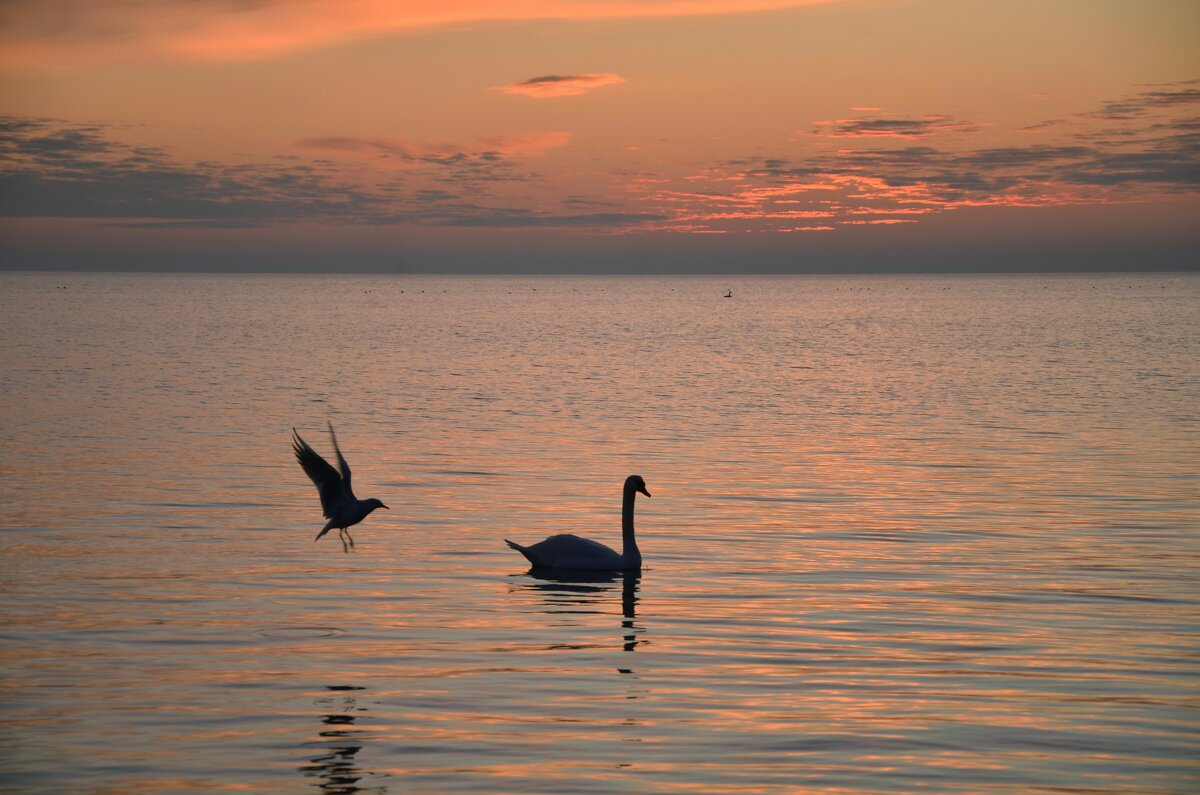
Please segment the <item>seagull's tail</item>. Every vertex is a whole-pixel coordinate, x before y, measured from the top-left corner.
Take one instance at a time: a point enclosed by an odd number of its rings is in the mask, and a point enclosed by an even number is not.
[[[320,530],[314,539],[314,542],[318,540],[326,534],[329,530],[333,528],[333,523],[328,524]]]

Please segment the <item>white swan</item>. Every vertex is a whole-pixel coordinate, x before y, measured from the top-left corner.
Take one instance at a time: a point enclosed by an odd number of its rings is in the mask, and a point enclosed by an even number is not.
[[[524,555],[536,569],[628,571],[641,569],[641,555],[635,540],[633,516],[635,496],[638,491],[650,498],[644,479],[637,475],[631,475],[625,481],[623,490],[622,523],[623,548],[620,554],[602,544],[570,534],[562,534],[551,536],[540,542],[527,547],[505,539],[506,544]]]

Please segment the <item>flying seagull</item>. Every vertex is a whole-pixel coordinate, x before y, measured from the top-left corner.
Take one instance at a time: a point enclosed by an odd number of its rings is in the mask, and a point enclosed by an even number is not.
[[[340,471],[336,470],[309,446],[293,428],[293,447],[296,458],[305,472],[317,487],[323,512],[328,521],[313,540],[318,540],[331,529],[338,528],[345,552],[355,545],[348,531],[349,527],[361,522],[376,508],[388,508],[378,499],[359,500],[354,496],[351,485],[351,471],[339,448],[332,424],[329,422],[329,430]]]

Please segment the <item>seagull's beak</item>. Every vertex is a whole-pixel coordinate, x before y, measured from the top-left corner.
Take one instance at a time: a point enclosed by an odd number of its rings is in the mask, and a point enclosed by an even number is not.
[[[648,490],[644,487],[641,487],[636,490],[648,497],[652,496]]]
[[[386,505],[381,503],[380,507],[390,510],[390,508]]]

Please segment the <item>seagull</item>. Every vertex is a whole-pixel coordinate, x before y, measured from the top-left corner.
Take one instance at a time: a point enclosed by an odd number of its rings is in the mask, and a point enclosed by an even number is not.
[[[340,471],[336,470],[318,454],[301,438],[293,427],[293,447],[296,458],[305,472],[317,487],[324,516],[329,520],[316,536],[314,541],[318,540],[331,529],[338,528],[345,552],[355,544],[347,528],[359,523],[377,508],[389,508],[378,499],[357,500],[352,492],[350,467],[342,455],[331,422],[329,430]]]

